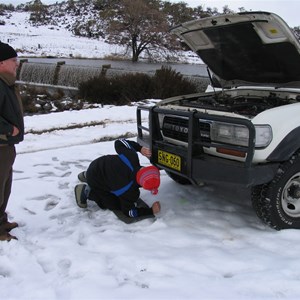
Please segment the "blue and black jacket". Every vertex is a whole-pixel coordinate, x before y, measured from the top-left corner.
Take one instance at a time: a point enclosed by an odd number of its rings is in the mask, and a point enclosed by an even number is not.
[[[104,207],[113,210],[120,209],[126,216],[135,217],[146,215],[152,215],[153,213],[151,208],[142,208],[136,207],[136,203],[140,195],[140,187],[136,181],[136,174],[141,167],[139,161],[137,152],[140,152],[142,147],[138,143],[124,139],[115,140],[115,149],[118,155],[106,155],[98,158],[91,163],[87,171],[87,182],[91,189],[89,195],[89,199],[94,200],[100,207]]]

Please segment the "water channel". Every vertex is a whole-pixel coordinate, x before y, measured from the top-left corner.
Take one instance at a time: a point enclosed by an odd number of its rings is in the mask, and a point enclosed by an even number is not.
[[[207,77],[206,65],[202,64],[192,64],[170,63],[154,63],[138,62],[134,63],[130,61],[122,61],[86,59],[56,58],[26,58],[29,62],[36,63],[40,63],[55,64],[58,62],[64,61],[68,65],[87,67],[101,68],[104,65],[111,65],[111,68],[132,71],[149,72],[153,72],[163,66],[168,66],[176,70],[184,75],[193,76],[200,76]]]

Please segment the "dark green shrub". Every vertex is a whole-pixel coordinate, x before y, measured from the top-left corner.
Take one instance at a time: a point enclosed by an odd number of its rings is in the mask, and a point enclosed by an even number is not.
[[[94,103],[120,105],[125,104],[121,100],[121,94],[122,88],[120,84],[120,80],[116,77],[117,78],[108,78],[102,75],[101,76],[93,78],[87,81],[80,83],[79,88],[79,97],[83,98],[86,101]]]
[[[120,105],[129,104],[129,103],[151,98],[161,99],[182,94],[187,94],[196,92],[196,84],[189,80],[183,77],[184,76],[168,67],[162,67],[159,71],[158,69],[153,77],[143,73],[128,73],[110,78],[105,77],[105,75],[102,75],[81,83],[79,86],[79,97],[86,101],[94,103]]]
[[[121,75],[118,79],[120,80],[120,84],[122,87],[121,97],[127,101],[128,102],[134,102],[148,98],[153,94],[152,82],[152,78],[149,75],[141,73],[137,73],[135,74],[129,74]]]
[[[196,85],[189,80],[183,77],[183,75],[170,67],[161,66],[163,68],[156,70],[153,80],[154,91],[153,92],[153,98],[159,99],[163,99],[174,96],[185,94],[189,94],[197,92]]]
[[[151,77],[145,74],[139,73],[133,74],[126,74],[110,78],[101,75],[85,82],[82,82],[79,86],[79,97],[81,97],[88,102],[106,104],[122,105],[147,98],[152,95],[152,84]]]

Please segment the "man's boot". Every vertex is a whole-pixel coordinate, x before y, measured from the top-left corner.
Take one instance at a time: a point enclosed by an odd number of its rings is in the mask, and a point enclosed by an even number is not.
[[[8,221],[1,225],[1,226],[5,231],[9,232],[13,229],[18,227],[19,226],[18,223],[14,222],[8,222]]]
[[[9,241],[13,239],[17,240],[17,238],[6,231],[6,230],[1,227],[0,230],[0,241]]]

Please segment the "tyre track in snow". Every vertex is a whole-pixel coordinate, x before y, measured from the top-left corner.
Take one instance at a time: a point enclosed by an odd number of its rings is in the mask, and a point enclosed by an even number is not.
[[[17,153],[20,154],[32,153],[42,151],[48,151],[56,149],[74,147],[72,146],[85,145],[109,141],[119,138],[132,138],[137,136],[137,131],[136,120],[129,119],[125,121],[108,120],[96,122],[95,121],[84,123],[73,124],[65,126],[54,126],[48,129],[30,129],[25,132],[24,141],[17,145]]]
[[[136,120],[118,121],[106,120],[102,120],[104,121],[93,121],[84,123],[74,124],[70,124],[63,126],[52,127],[48,129],[31,129],[33,128],[26,130],[25,128],[25,135],[28,134],[35,134],[40,135],[46,133],[48,133],[59,130],[69,130],[82,128],[92,126],[105,126],[109,124],[118,123],[123,123],[121,124],[128,123],[136,123]]]

